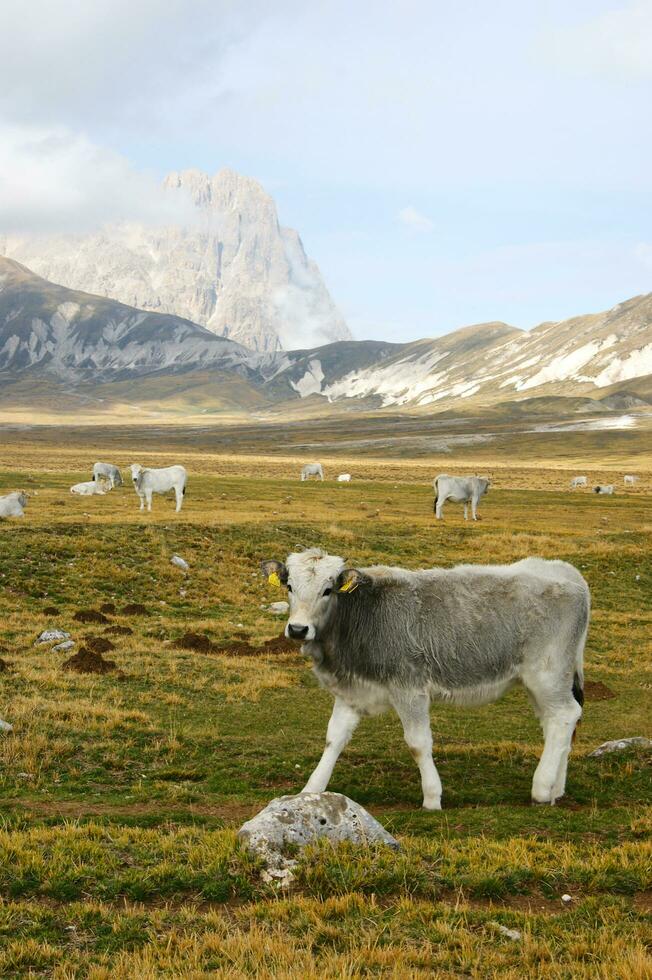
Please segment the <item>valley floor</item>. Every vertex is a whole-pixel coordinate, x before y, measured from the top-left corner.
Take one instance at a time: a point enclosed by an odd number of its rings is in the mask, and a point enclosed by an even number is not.
[[[155,434],[120,430],[13,430],[0,433],[0,493],[23,487],[32,493],[24,520],[0,522],[0,715],[15,726],[12,734],[0,735],[0,975],[106,979],[116,977],[454,977],[641,978],[651,977],[652,824],[649,757],[639,751],[590,760],[586,754],[606,739],[650,734],[652,591],[652,462],[649,444],[603,436],[602,455],[590,436],[574,433],[540,453],[459,454],[403,459],[334,451],[324,458],[328,482],[299,484],[297,471],[307,452],[274,443],[269,433],[224,444],[229,431]],[[570,762],[567,797],[556,807],[531,807],[528,790],[541,746],[540,732],[522,690],[514,690],[495,706],[461,710],[439,704],[431,710],[436,758],[444,786],[444,811],[422,813],[418,775],[393,715],[364,721],[337,766],[331,786],[368,807],[402,842],[399,854],[355,848],[315,848],[303,858],[294,889],[285,896],[261,881],[258,867],[235,844],[237,826],[275,796],[298,791],[321,753],[330,704],[296,648],[261,646],[280,634],[283,622],[263,608],[278,598],[258,574],[258,561],[316,543],[359,564],[386,562],[414,567],[470,561],[508,562],[530,555],[565,558],[578,566],[591,585],[594,611],[586,654],[587,701]],[[131,460],[185,462],[190,474],[184,510],[175,515],[172,499],[157,497],[152,515],[143,514],[129,485],[104,497],[74,498],[68,491],[103,456],[125,467]],[[481,506],[481,522],[464,524],[459,506],[448,505],[444,523],[433,522],[431,481],[436,472],[484,472],[492,462],[493,487]],[[106,674],[63,670],[68,655],[33,642],[48,627],[64,628],[86,647],[114,644],[103,656],[116,666]],[[567,488],[574,471],[619,484],[610,499]],[[632,470],[642,477],[634,490],[625,492],[621,474]],[[169,563],[175,552],[191,564],[188,577]],[[351,485],[331,482],[342,469],[354,474]],[[517,941],[501,934],[500,925],[520,931]],[[209,639],[183,642],[188,631]]]

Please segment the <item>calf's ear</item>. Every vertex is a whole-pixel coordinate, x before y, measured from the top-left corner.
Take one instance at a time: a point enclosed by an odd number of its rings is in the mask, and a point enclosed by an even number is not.
[[[358,569],[352,568],[342,570],[335,582],[335,590],[341,594],[346,594],[352,592],[361,585],[367,584],[371,581],[369,577]]]
[[[276,587],[287,584],[288,578],[288,572],[284,563],[274,560],[265,560],[260,563],[261,570],[270,584]]]

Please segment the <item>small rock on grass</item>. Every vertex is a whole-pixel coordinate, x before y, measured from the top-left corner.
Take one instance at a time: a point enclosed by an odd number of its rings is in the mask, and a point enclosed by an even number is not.
[[[283,615],[288,612],[289,608],[289,603],[285,601],[279,601],[271,603],[267,608],[269,611],[276,615]]]
[[[490,921],[489,924],[497,930],[502,935],[514,941],[519,941],[522,939],[522,935],[520,931],[515,929],[511,929],[495,921]]]
[[[177,567],[183,571],[188,572],[190,567],[187,561],[186,561],[181,557],[175,554],[171,557],[170,562]]]
[[[71,649],[75,646],[75,642],[71,639],[69,639],[52,647],[52,652],[64,652]]]
[[[40,645],[41,644],[61,642],[70,638],[70,633],[56,629],[49,630],[45,630],[40,634],[35,642]]]
[[[594,758],[620,751],[624,751],[629,748],[652,748],[652,739],[641,736],[635,736],[616,740],[607,741],[587,755],[590,758]]]
[[[9,723],[1,719],[0,720],[0,731],[9,732],[13,730],[13,726]]]

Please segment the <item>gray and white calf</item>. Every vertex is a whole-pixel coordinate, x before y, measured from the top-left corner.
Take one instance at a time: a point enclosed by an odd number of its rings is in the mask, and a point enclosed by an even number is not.
[[[624,476],[624,484],[626,485],[633,486],[638,481],[638,476],[629,474]]]
[[[124,485],[120,470],[117,466],[108,463],[96,462],[93,467],[92,476],[93,481],[100,479],[104,479],[109,481],[111,489]]]
[[[181,510],[186,488],[187,472],[183,466],[177,465],[165,468],[144,468],[139,464],[131,464],[130,469],[135,490],[140,499],[140,508],[141,512],[147,502],[147,510],[151,511],[153,493],[166,493],[173,489],[175,493],[177,513]]]
[[[594,493],[604,495],[614,495],[614,485],[598,485],[593,488],[594,489]]]
[[[309,464],[305,464],[301,471],[301,482],[308,480],[311,476],[318,477],[322,482],[324,479],[323,469],[321,463],[316,462]]]
[[[15,517],[23,517],[25,508],[28,502],[28,495],[22,491],[14,491],[4,496],[0,497],[0,518]]]
[[[532,798],[539,803],[552,803],[564,794],[568,756],[583,700],[583,652],[590,612],[590,590],[580,573],[566,562],[529,558],[507,566],[462,565],[454,568],[413,571],[392,567],[347,568],[342,558],[314,549],[289,555],[285,563],[267,560],[260,565],[272,584],[288,586],[290,609],[286,637],[304,642],[301,650],[312,657],[314,674],[335,699],[322,757],[303,791],[324,792],[336,762],[362,716],[394,708],[403,724],[405,739],[420,769],[425,809],[441,809],[442,784],[433,761],[429,709],[432,699],[472,706],[496,700],[517,681],[525,687],[543,729],[545,744],[532,784]]]
[[[471,477],[457,477],[440,474],[434,479],[433,484],[435,495],[433,508],[437,519],[441,519],[443,515],[443,506],[447,499],[459,503],[464,503],[464,520],[468,519],[468,505],[470,501],[473,520],[477,520],[477,509],[480,498],[488,492],[491,480],[475,476]]]
[[[576,488],[582,486],[587,486],[587,476],[576,476],[570,480],[570,484],[571,488]]]

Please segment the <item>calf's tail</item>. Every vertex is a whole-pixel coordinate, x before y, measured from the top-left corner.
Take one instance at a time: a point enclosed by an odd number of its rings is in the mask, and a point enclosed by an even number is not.
[[[438,499],[438,480],[436,479],[434,483],[435,493],[433,507],[433,512],[436,512],[436,510]]]

